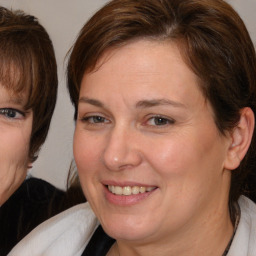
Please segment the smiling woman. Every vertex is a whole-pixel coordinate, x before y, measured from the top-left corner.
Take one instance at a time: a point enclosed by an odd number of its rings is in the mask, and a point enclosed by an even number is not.
[[[186,240],[192,242],[195,232],[206,235],[213,222],[216,229],[221,231],[216,238],[214,232],[204,241],[213,243],[215,252],[217,244],[220,256],[232,236],[233,230],[227,205],[230,179],[231,144],[235,138],[231,134],[226,136],[220,134],[214,120],[214,113],[210,103],[206,100],[198,86],[198,78],[184,62],[176,43],[140,39],[113,50],[102,56],[102,65],[94,72],[86,73],[81,81],[80,99],[84,97],[100,103],[96,105],[90,101],[84,102],[79,101],[76,129],[74,139],[74,153],[83,190],[102,226],[107,233],[119,241],[135,241],[141,245],[152,243],[155,247],[158,243],[173,244],[177,250],[174,240],[176,235],[182,230],[186,230]],[[167,246],[166,251],[162,251],[162,255],[174,255],[174,248]],[[210,220],[204,226],[200,226],[201,221],[206,219]],[[252,112],[246,108],[247,115],[253,118]],[[209,256],[212,252],[208,245]],[[115,245],[111,250],[118,250]]]
[[[74,208],[45,223],[29,235],[10,255],[40,255],[96,255],[121,256],[132,255],[185,256],[189,255],[210,256],[237,256],[256,255],[256,206],[248,197],[255,198],[255,190],[250,189],[256,168],[255,151],[256,73],[256,61],[255,50],[242,20],[228,4],[221,0],[113,0],[95,14],[83,27],[70,53],[67,76],[71,100],[75,108],[76,129],[74,135],[74,155],[84,193],[89,203]],[[38,247],[42,239],[45,243]],[[48,238],[50,232],[55,235]]]

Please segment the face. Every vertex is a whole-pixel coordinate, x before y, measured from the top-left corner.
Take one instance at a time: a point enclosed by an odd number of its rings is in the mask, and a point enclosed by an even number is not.
[[[26,97],[23,95],[18,96],[9,92],[0,84],[0,159],[0,206],[9,198],[25,179],[29,162],[28,156],[29,152],[29,146],[32,127],[32,120],[33,118],[32,111],[25,111],[24,108]]]
[[[109,235],[117,239],[125,241],[139,241],[150,242],[161,239],[163,241],[173,235],[199,226],[227,206],[230,176],[225,169],[226,157],[230,142],[230,138],[221,136],[216,127],[212,108],[202,94],[198,86],[198,79],[183,61],[178,48],[174,43],[166,42],[155,42],[141,40],[107,52],[101,59],[95,71],[84,75],[81,86],[77,120],[74,138],[74,154],[82,186],[85,194],[100,222]]]

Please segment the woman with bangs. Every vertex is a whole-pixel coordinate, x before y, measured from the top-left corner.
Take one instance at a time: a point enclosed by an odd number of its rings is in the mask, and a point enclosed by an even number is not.
[[[0,255],[4,256],[11,250],[13,246],[38,224],[55,214],[50,208],[50,204],[60,200],[64,193],[43,180],[27,177],[28,169],[32,168],[32,163],[37,159],[40,148],[45,141],[56,102],[57,88],[57,69],[53,45],[47,33],[35,17],[26,14],[21,11],[11,11],[0,6]]]
[[[221,0],[112,0],[103,7],[83,26],[70,53],[67,71],[69,93],[75,109],[74,155],[82,188],[88,202],[64,212],[42,224],[32,232],[11,252],[12,256],[24,255],[31,256],[47,255],[78,256],[191,256],[256,256],[256,211],[255,198],[256,147],[255,126],[256,102],[256,58],[254,46],[242,20],[229,4]]]

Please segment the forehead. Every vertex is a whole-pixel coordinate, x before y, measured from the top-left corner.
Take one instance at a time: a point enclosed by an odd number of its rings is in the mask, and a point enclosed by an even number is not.
[[[178,47],[176,44],[169,41],[160,41],[139,40],[118,48],[108,50],[99,60],[94,70],[90,73],[86,72],[83,78],[81,91],[87,90],[92,90],[102,84],[105,88],[109,86],[118,88],[139,89],[151,84],[156,89],[161,87],[170,88],[173,84],[177,85],[178,93],[187,88],[195,86],[199,87],[199,79],[185,63]]]

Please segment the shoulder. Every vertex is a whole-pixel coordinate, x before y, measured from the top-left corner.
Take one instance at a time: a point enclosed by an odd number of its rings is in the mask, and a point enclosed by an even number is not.
[[[21,205],[28,204],[41,203],[45,203],[52,199],[52,196],[56,194],[57,195],[63,195],[66,193],[65,192],[55,187],[49,183],[41,179],[31,177],[27,179],[26,179],[15,192],[9,199],[6,203],[6,204],[10,204],[14,202],[15,202],[16,205],[17,203]]]
[[[61,206],[64,200],[65,192],[55,187],[49,183],[41,179],[31,177],[25,180],[21,185],[0,209],[0,253],[7,254],[15,244],[16,244],[34,228],[41,223],[52,216],[61,211],[59,205]]]
[[[26,179],[21,187],[21,190],[25,192],[23,193],[26,193],[31,201],[48,201],[52,198],[53,194],[58,195],[58,194],[63,195],[65,194],[65,192],[57,188],[51,184],[44,180],[38,178],[34,178],[32,177],[27,179]]]
[[[241,215],[239,224],[228,255],[237,256],[239,256],[256,255],[256,242],[255,244],[256,236],[256,204],[248,198],[244,196],[241,196],[238,201],[241,211]]]
[[[98,224],[98,222],[88,203],[84,203],[73,207],[57,215],[43,223],[36,228],[27,236],[11,251],[10,256],[16,256],[20,255],[33,256],[41,255],[50,256],[56,255],[69,256],[74,256],[78,255],[80,256],[92,235]]]

